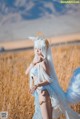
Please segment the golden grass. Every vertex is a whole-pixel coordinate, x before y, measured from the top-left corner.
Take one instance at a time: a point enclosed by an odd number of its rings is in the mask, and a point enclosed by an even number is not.
[[[25,71],[28,66],[32,60],[33,56],[33,52],[31,49],[30,51],[26,51],[10,53],[6,53],[0,54],[0,111],[8,111],[9,113],[9,119],[32,119],[32,116],[34,112],[34,103],[33,105],[34,100],[30,93],[29,92],[29,77],[25,75]],[[59,80],[59,82],[64,91],[67,89],[69,81],[74,70],[76,68],[80,66],[80,46],[64,46],[62,47],[56,47],[52,49],[53,56],[54,60],[54,63]],[[73,106],[74,110],[80,113],[80,104]]]

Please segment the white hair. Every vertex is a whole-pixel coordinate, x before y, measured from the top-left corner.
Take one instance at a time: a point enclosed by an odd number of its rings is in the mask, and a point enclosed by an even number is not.
[[[48,60],[50,71],[50,76],[54,79],[58,79],[56,73],[54,66],[52,55],[51,46],[50,48],[49,42],[45,39],[41,37],[37,38],[34,42],[34,48],[38,48],[41,49],[42,53],[45,59],[46,58]],[[48,45],[47,47],[46,40],[48,44]]]
[[[42,68],[39,64],[38,68],[38,72],[39,72],[38,77],[39,81],[38,79],[39,83],[41,79],[42,81],[46,80],[50,82],[53,82],[54,84],[54,79],[57,83],[58,85],[58,80],[57,75],[55,70],[53,61],[51,48],[49,44],[48,40],[45,39],[41,37],[30,37],[28,38],[34,41],[34,48],[35,48],[41,49],[43,55],[45,59],[47,59],[49,65],[50,75],[47,74],[43,68],[43,66]],[[30,89],[32,86],[32,78],[31,78],[33,74],[31,69],[30,74]],[[38,58],[37,57],[36,53],[34,58]]]
[[[47,48],[45,43],[45,39],[43,39],[39,38],[39,39],[34,41],[34,48],[41,49],[41,51],[45,59],[47,56]]]

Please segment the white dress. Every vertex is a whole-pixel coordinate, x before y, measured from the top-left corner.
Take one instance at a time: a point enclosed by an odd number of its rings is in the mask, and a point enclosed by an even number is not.
[[[48,75],[40,65],[39,64],[38,68],[34,67],[31,69],[30,74],[30,88],[32,84],[32,76],[34,76],[38,77],[37,80],[34,81],[35,84],[37,84],[41,81],[47,80],[51,83],[48,84],[50,85],[42,86],[35,91],[33,95],[35,98],[34,104],[35,106],[35,112],[32,119],[42,119],[42,118],[39,102],[39,95],[40,91],[46,89],[49,93],[51,101],[52,107],[53,107],[53,111],[52,115],[53,119],[58,119],[58,117],[62,114],[66,115],[65,116],[65,119],[80,119],[80,115],[76,112],[71,109],[69,105],[69,104],[76,103],[80,102],[80,68],[78,68],[79,72],[77,74],[75,78],[74,79],[74,74],[70,82],[70,84],[67,91],[65,93],[62,89],[59,84],[57,78],[56,80],[56,75],[54,71],[54,77]]]

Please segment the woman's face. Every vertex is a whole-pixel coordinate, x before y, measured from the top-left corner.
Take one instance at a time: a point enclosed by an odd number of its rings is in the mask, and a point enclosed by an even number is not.
[[[42,54],[41,49],[37,48],[34,48],[34,51],[35,55],[41,55]]]

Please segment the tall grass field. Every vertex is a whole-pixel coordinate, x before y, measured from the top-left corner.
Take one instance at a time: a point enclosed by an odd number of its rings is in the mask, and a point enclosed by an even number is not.
[[[26,76],[25,73],[26,68],[28,67],[34,56],[34,54],[33,50],[23,50],[25,51],[15,52],[11,52],[1,53],[0,56],[0,112],[3,111],[8,111],[8,118],[11,119],[32,119],[32,118],[34,111],[34,98],[29,92],[29,76]],[[80,46],[70,46],[65,45],[67,46],[61,46],[53,47],[52,50],[53,58],[55,67],[59,81],[60,84],[63,90],[64,90],[65,92],[68,87],[68,85],[74,70],[78,67],[80,66]],[[80,113],[80,104],[75,105],[71,106],[76,112]],[[59,118],[61,119],[65,118],[63,117]]]

